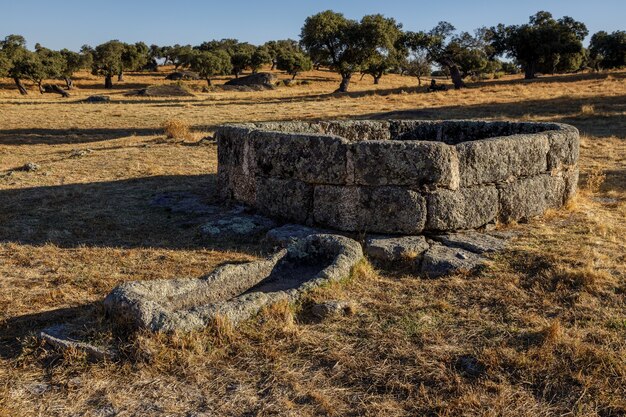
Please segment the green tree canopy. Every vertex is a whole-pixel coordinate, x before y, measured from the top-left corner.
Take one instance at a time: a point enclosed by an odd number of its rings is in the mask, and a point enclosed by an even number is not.
[[[514,59],[521,65],[527,79],[535,78],[537,72],[545,72],[550,73],[573,70],[582,61],[583,47],[582,42],[588,33],[586,26],[582,23],[566,16],[557,20],[548,12],[541,11],[530,17],[528,24],[506,26],[501,24],[489,30],[490,41],[495,53],[499,55],[505,54]]]
[[[253,73],[256,73],[264,65],[272,63],[272,58],[268,50],[265,46],[258,46],[252,54],[250,58],[250,63],[249,65]]]
[[[379,49],[382,51],[390,49],[389,37],[381,32],[381,25],[377,24],[380,19],[376,16],[366,16],[359,22],[345,18],[342,14],[328,10],[307,18],[301,31],[301,44],[316,63],[328,63],[329,67],[341,75],[342,81],[337,91],[343,92],[348,91],[350,79],[355,72],[363,71],[374,57]],[[390,21],[386,20],[382,22],[388,27]]]
[[[199,76],[205,79],[210,87],[211,84],[211,78],[215,76],[229,74],[232,70],[231,60],[229,54],[224,50],[219,49],[214,51],[195,51],[190,66],[192,70],[197,72]]]
[[[272,67],[271,68],[272,70],[276,68],[278,58],[280,54],[287,54],[293,52],[303,52],[300,46],[297,41],[290,39],[285,40],[267,41],[264,45],[271,58]]]
[[[126,46],[121,42],[117,40],[113,40],[100,45],[99,45],[94,49],[93,53],[92,74],[97,75],[105,76],[105,88],[113,88],[112,77],[115,75],[119,74],[123,67],[123,54]]]
[[[591,39],[589,49],[589,55],[595,64],[595,69],[603,68],[607,69],[616,68],[620,68],[626,66],[626,31],[617,31],[610,33],[601,31],[594,34]]]
[[[398,68],[406,57],[408,52],[405,46],[402,29],[402,25],[398,23],[392,18],[385,18],[383,15],[377,14],[363,17],[361,24],[361,29],[364,36],[366,36],[365,43],[376,46],[361,72],[371,75],[374,79],[374,84],[378,84],[381,77],[390,70],[394,68]]]
[[[302,51],[285,49],[279,53],[276,59],[276,65],[277,69],[284,71],[293,76],[292,79],[295,79],[298,74],[305,71],[310,71],[312,68],[312,60],[304,53]]]

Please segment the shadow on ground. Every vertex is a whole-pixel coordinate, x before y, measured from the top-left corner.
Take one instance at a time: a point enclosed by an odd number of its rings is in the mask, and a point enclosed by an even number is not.
[[[131,129],[123,128],[116,129],[106,128],[80,129],[29,129],[10,129],[0,130],[0,145],[20,145],[43,144],[51,145],[74,144],[87,143],[118,139],[132,135],[145,136],[149,136],[161,134],[162,130],[158,129],[136,128]]]
[[[569,97],[562,97],[551,99],[528,100],[521,103],[493,103],[468,105],[443,106],[430,109],[414,109],[366,114],[357,117],[361,119],[453,119],[476,118],[509,118],[526,119],[530,116],[542,117],[553,121],[571,124],[577,127],[582,133],[601,137],[606,136],[615,136],[626,139],[626,119],[623,114],[626,110],[626,95],[619,96],[604,96],[576,99]],[[581,114],[581,106],[594,106],[594,114]]]
[[[2,217],[0,224],[0,242],[33,245],[53,244],[65,248],[83,246],[128,248],[149,247],[176,249],[204,248],[215,249],[235,249],[251,252],[253,242],[242,244],[211,239],[199,233],[199,226],[225,214],[233,208],[222,204],[216,195],[216,174],[189,176],[159,176],[107,182],[50,186],[4,190],[0,191],[0,210]],[[201,205],[210,205],[208,212],[202,212],[193,207],[188,211],[175,211],[154,203],[155,199],[169,194],[178,195],[182,194],[190,196]]]
[[[20,355],[23,351],[25,345],[30,342],[26,339],[30,336],[36,336],[38,331],[55,324],[67,322],[78,318],[93,315],[99,306],[93,303],[74,307],[63,308],[51,310],[9,318],[4,323],[0,323],[0,358],[7,359],[11,359]]]

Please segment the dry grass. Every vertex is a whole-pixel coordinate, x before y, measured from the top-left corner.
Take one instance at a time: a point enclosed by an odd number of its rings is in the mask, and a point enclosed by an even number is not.
[[[71,99],[35,94],[20,98],[7,79],[0,83],[0,400],[0,416],[73,415],[351,415],[620,416],[626,414],[626,89],[625,72],[548,77],[529,83],[514,77],[472,84],[469,89],[426,94],[408,77],[388,76],[376,87],[368,80],[356,81],[351,94],[331,95],[339,79],[332,73],[316,71],[302,75],[311,84],[254,93],[201,92],[202,83],[187,82],[196,97],[181,99],[126,97],[126,90],[162,82],[162,74],[131,74],[112,91],[102,91],[102,80],[81,73]],[[221,320],[200,333],[164,335],[120,335],[105,327],[98,302],[114,285],[127,280],[200,276],[223,262],[255,259],[260,253],[257,244],[208,241],[197,234],[185,216],[153,207],[148,204],[156,193],[189,192],[208,202],[215,201],[216,146],[161,140],[164,120],[184,120],[193,132],[210,132],[217,124],[235,121],[389,116],[399,117],[549,120],[570,123],[581,129],[581,192],[567,208],[515,228],[521,233],[512,246],[481,272],[428,281],[402,272],[377,271],[367,263],[358,264],[349,280],[317,289],[298,305],[276,304],[235,330]],[[115,339],[123,358],[115,363],[91,363],[74,351],[61,355],[40,345],[33,335],[46,325],[78,315],[96,317],[95,336]],[[329,299],[351,300],[358,306],[353,315],[319,323],[308,315],[308,304]],[[112,96],[112,104],[94,105],[77,102],[83,97],[103,92]],[[42,167],[36,172],[11,171],[31,161]]]
[[[163,122],[162,127],[164,131],[166,138],[175,139],[192,140],[194,137],[191,132],[189,124],[185,121],[180,119],[170,119]]]

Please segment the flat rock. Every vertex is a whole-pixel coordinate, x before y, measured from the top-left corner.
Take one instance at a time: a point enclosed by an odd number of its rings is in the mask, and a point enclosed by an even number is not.
[[[424,236],[404,236],[400,237],[390,236],[373,236],[366,239],[365,246],[365,252],[370,258],[384,262],[390,262],[401,261],[417,257],[427,250],[429,246]]]
[[[276,247],[284,248],[298,240],[303,239],[313,234],[324,233],[322,230],[296,224],[287,224],[268,231],[265,237],[265,245],[272,248],[278,248]]]
[[[83,100],[82,101],[86,103],[108,103],[110,102],[110,98],[109,96],[99,95],[93,95],[88,97]]]
[[[261,72],[259,73],[253,74],[243,77],[232,79],[225,83],[225,85],[230,86],[248,86],[257,85],[272,86],[273,88],[276,78],[276,76],[270,73]]]
[[[495,252],[503,250],[506,245],[506,240],[483,233],[481,233],[474,231],[466,231],[468,232],[453,233],[434,236],[432,238],[446,246],[455,248],[459,248],[479,254],[490,252]]]
[[[231,238],[241,238],[258,236],[266,232],[271,229],[276,227],[276,223],[270,219],[259,215],[237,214],[230,214],[218,219],[206,223],[200,228],[202,234],[212,237],[217,237],[226,239]]]
[[[71,334],[72,332],[71,326],[63,324],[59,324],[46,328],[40,332],[40,338],[48,344],[53,347],[60,350],[66,350],[71,349],[83,352],[91,359],[98,360],[110,359],[114,356],[113,352],[103,347],[97,346],[93,344],[74,339]]]
[[[154,97],[182,97],[195,96],[184,87],[180,85],[175,84],[163,85],[153,85],[143,89],[139,90],[134,94],[136,95]]]
[[[431,278],[434,278],[446,275],[462,270],[470,271],[483,264],[486,259],[482,256],[466,250],[458,248],[452,248],[441,245],[432,245],[423,255],[421,263],[421,273],[426,275]]]

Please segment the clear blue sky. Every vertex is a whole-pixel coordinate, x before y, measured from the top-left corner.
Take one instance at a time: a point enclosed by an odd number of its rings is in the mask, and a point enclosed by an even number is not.
[[[48,48],[59,49],[65,47],[76,50],[83,44],[95,45],[113,39],[129,42],[143,41],[149,44],[167,45],[176,44],[198,44],[208,39],[235,38],[257,44],[273,39],[298,38],[301,27],[306,16],[328,9],[344,13],[348,18],[359,18],[366,14],[379,13],[396,18],[409,30],[428,30],[441,20],[447,20],[461,30],[472,30],[481,26],[490,26],[498,23],[515,24],[527,22],[529,16],[540,10],[551,11],[555,17],[567,15],[586,23],[591,34],[599,30],[626,30],[626,0],[496,0],[441,0],[437,1],[401,0],[341,0],[329,1],[297,0],[213,1],[203,0],[63,0],[56,2],[45,0],[0,0],[0,37],[15,33],[25,36],[31,49],[37,41]]]

